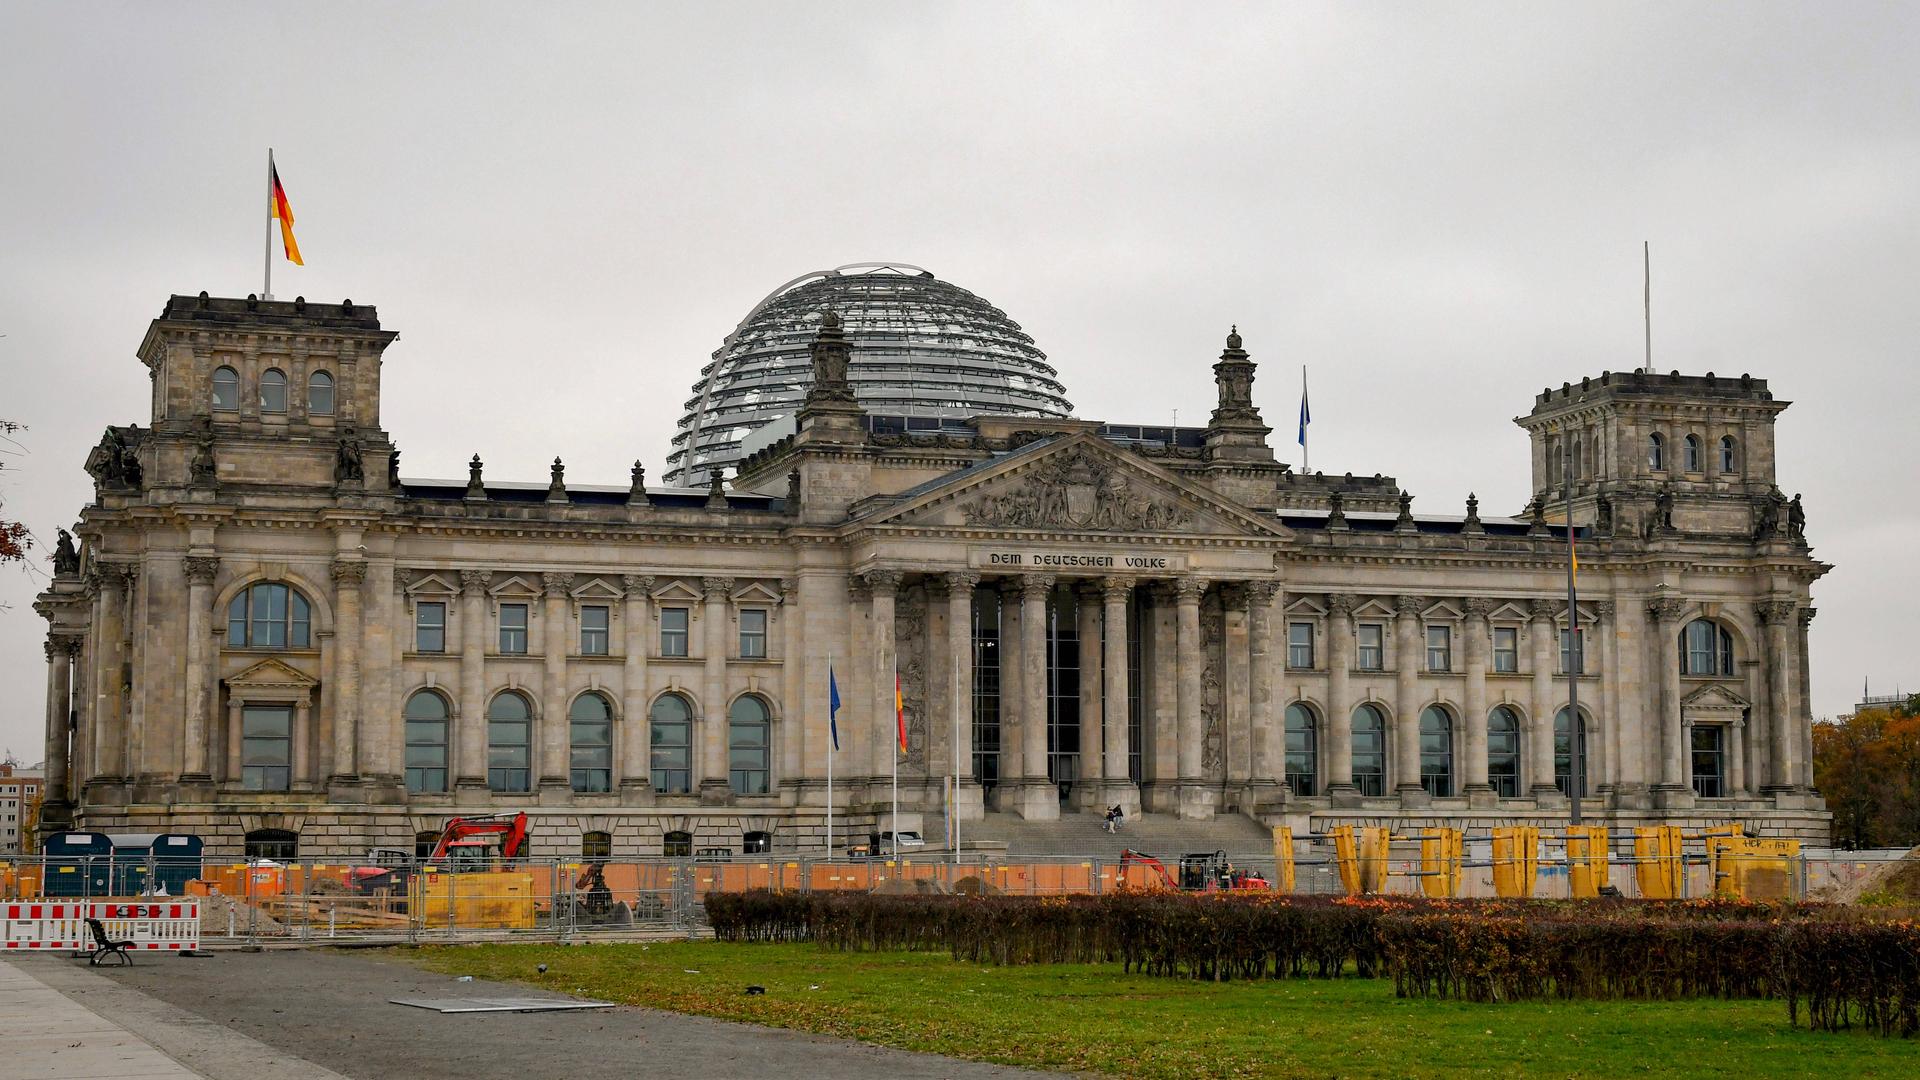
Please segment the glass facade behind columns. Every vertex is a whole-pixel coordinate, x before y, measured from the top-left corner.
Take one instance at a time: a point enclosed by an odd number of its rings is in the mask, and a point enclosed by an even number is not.
[[[766,301],[721,345],[694,384],[668,456],[668,483],[701,486],[715,467],[731,473],[743,455],[741,441],[761,425],[799,410],[811,378],[809,346],[828,307],[839,313],[854,350],[849,375],[860,403],[870,412],[909,417],[966,417],[982,414],[1064,417],[1072,410],[1055,370],[1020,326],[983,298],[917,269],[867,264],[819,273]]]

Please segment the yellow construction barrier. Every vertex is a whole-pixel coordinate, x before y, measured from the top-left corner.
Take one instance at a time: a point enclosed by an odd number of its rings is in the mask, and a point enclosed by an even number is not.
[[[1273,889],[1284,894],[1290,894],[1295,890],[1296,873],[1293,841],[1290,828],[1285,826],[1275,826],[1272,830],[1273,849],[1276,865],[1276,879]]]
[[[1425,895],[1432,898],[1452,898],[1458,895],[1462,855],[1462,835],[1460,830],[1452,828],[1427,828],[1420,840],[1421,862],[1421,886]]]
[[[1642,898],[1667,900],[1683,898],[1685,875],[1683,854],[1684,842],[1682,831],[1678,826],[1636,827],[1634,847],[1636,879]]]
[[[1566,853],[1570,894],[1573,898],[1595,898],[1610,882],[1608,829],[1601,826],[1568,826],[1566,830]]]
[[[410,913],[424,926],[431,928],[490,929],[525,929],[536,925],[533,874],[523,872],[480,872],[470,873],[425,872],[414,875],[409,894]]]
[[[1507,826],[1493,828],[1491,845],[1494,883],[1497,896],[1505,898],[1528,898],[1534,895],[1538,870],[1538,828],[1530,826]]]
[[[1357,896],[1382,892],[1386,878],[1389,831],[1384,828],[1343,826],[1330,830],[1335,841],[1336,859],[1343,885],[1349,895]]]
[[[1722,898],[1750,900],[1788,900],[1797,898],[1799,892],[1797,866],[1800,854],[1800,841],[1793,839],[1767,839],[1733,835],[1706,837],[1707,852],[1713,877],[1715,895]]]

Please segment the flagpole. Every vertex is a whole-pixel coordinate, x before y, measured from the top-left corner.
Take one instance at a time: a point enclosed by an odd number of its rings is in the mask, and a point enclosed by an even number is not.
[[[1650,241],[1643,241],[1643,295],[1645,334],[1645,370],[1650,374],[1652,373],[1651,350],[1651,321],[1650,310],[1651,306],[1650,269]]]
[[[899,736],[902,719],[899,697],[898,676],[896,671],[896,736],[893,740],[891,787],[892,809],[892,831],[891,854],[897,859],[899,855],[898,800],[898,768],[901,749]]]
[[[829,664],[829,737],[827,749],[826,775],[827,779],[826,810],[826,855],[831,860],[834,851],[833,836],[833,824],[834,802],[833,798],[834,720],[832,704],[833,682],[833,657],[830,651],[827,657]]]
[[[263,300],[271,301],[271,268],[272,262],[271,253],[274,216],[270,213],[266,221],[266,229],[264,241],[264,277]],[[267,187],[270,205],[273,199],[272,185],[273,163],[272,148],[269,148],[269,167]]]
[[[1311,424],[1308,409],[1308,389],[1307,366],[1302,364],[1302,395],[1301,418],[1299,429],[1299,441],[1302,448],[1302,474],[1311,473],[1308,428]]]

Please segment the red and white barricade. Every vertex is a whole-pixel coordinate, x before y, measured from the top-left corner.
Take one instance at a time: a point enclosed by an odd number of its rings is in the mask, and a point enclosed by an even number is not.
[[[94,946],[86,919],[100,919],[110,940],[132,940],[131,951],[194,952],[199,944],[199,899],[157,899],[54,902],[0,902],[0,950],[91,950]]]
[[[0,905],[0,916],[4,916],[4,928],[0,930],[0,950],[49,950],[86,948],[89,935],[86,923],[88,902],[8,902]]]

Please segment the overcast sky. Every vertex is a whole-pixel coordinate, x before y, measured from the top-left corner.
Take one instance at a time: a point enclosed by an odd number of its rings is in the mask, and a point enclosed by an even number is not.
[[[0,478],[4,509],[49,541],[91,497],[82,460],[107,423],[148,422],[148,379],[132,353],[169,293],[241,295],[261,289],[265,150],[274,146],[308,266],[275,265],[276,295],[373,303],[401,339],[386,354],[383,418],[411,476],[456,476],[478,451],[491,478],[542,481],[557,454],[574,482],[622,484],[636,455],[659,478],[673,425],[699,365],[762,294],[802,272],[867,259],[916,263],[991,300],[1024,326],[1057,366],[1080,416],[1123,422],[1205,421],[1222,335],[1237,321],[1260,368],[1255,395],[1289,461],[1302,364],[1311,364],[1316,467],[1400,477],[1424,513],[1456,512],[1472,489],[1490,512],[1517,513],[1529,491],[1527,439],[1512,423],[1540,388],[1642,362],[1641,241],[1653,242],[1655,368],[1763,376],[1793,407],[1779,419],[1780,486],[1805,494],[1814,553],[1837,568],[1815,587],[1814,711],[1844,711],[1862,687],[1920,689],[1914,610],[1920,318],[1920,7],[1909,5],[936,5],[42,4],[0,3],[0,416],[31,425]],[[30,609],[45,573],[0,572],[0,745],[32,763],[43,753],[44,623]]]

